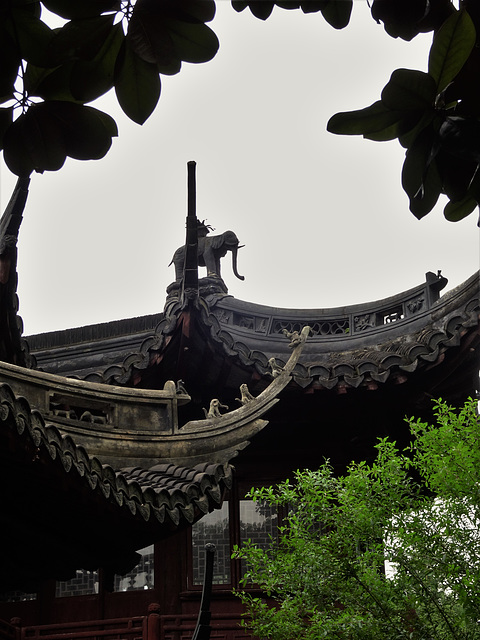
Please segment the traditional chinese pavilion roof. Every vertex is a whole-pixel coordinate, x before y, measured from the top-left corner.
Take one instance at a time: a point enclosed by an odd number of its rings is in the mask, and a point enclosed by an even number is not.
[[[345,464],[358,455],[365,459],[379,435],[402,436],[404,414],[419,415],[436,396],[457,404],[478,390],[480,339],[479,273],[440,297],[447,280],[440,274],[427,273],[425,283],[381,301],[332,309],[283,309],[245,302],[229,296],[225,283],[218,277],[198,278],[197,221],[188,211],[184,279],[171,284],[163,311],[158,314],[21,338],[21,323],[16,314],[16,238],[26,197],[26,185],[20,182],[0,227],[0,357],[6,364],[0,365],[0,430],[4,503],[1,519],[8,536],[3,558],[4,576],[19,576],[21,584],[50,576],[57,578],[80,566],[121,572],[135,563],[135,550],[197,519],[219,505],[231,478],[230,460],[234,458],[239,482],[274,481],[275,475],[296,468],[316,465],[326,456]],[[8,553],[8,549],[25,550],[19,565],[18,555]],[[213,409],[224,404],[223,416]],[[247,446],[255,435],[255,447]]]
[[[147,470],[137,467],[115,469],[92,456],[70,436],[63,434],[55,426],[47,425],[38,411],[32,411],[25,397],[17,397],[6,383],[0,386],[0,485],[2,489],[2,506],[0,520],[2,530],[0,591],[14,588],[35,589],[36,581],[50,577],[67,579],[79,567],[92,570],[102,566],[114,573],[125,573],[139,561],[134,551],[193,523],[206,513],[221,506],[225,490],[231,486],[232,469],[229,465],[204,463],[188,468],[170,464],[158,464]]]
[[[237,300],[230,296],[220,275],[219,258],[225,254],[225,247],[211,264],[206,278],[199,279],[198,268],[208,249],[213,252],[220,235],[211,239],[200,237],[195,202],[195,163],[188,164],[188,208],[185,249],[175,252],[183,259],[183,277],[180,263],[176,264],[176,280],[167,289],[168,295],[163,314],[103,325],[31,337],[29,343],[40,368],[63,375],[104,383],[158,389],[169,379],[182,381],[197,407],[221,396],[234,403],[240,385],[246,383],[255,396],[269,385],[273,367],[284,367],[291,349],[287,339],[299,334],[306,325],[310,327],[308,342],[292,373],[291,389],[344,393],[352,389],[367,388],[372,391],[382,385],[402,383],[419,371],[440,367],[449,379],[450,395],[472,388],[472,370],[478,369],[479,325],[479,278],[478,274],[440,299],[440,292],[448,282],[441,274],[427,273],[425,283],[389,298],[368,304],[330,309],[280,309]],[[439,391],[430,384],[429,392]]]
[[[225,491],[231,486],[232,466],[221,463],[193,461],[191,465],[174,464],[169,460],[148,460],[149,464],[132,466],[127,447],[111,466],[81,445],[81,435],[62,430],[55,425],[55,413],[47,420],[49,408],[61,406],[66,395],[91,418],[90,429],[95,433],[99,406],[107,405],[117,421],[126,420],[138,430],[146,416],[153,417],[151,428],[177,430],[177,405],[190,399],[185,394],[177,393],[173,383],[157,393],[130,393],[124,389],[117,392],[110,386],[106,401],[100,388],[84,382],[75,387],[64,378],[38,374],[31,369],[34,362],[22,337],[22,323],[17,314],[16,284],[17,238],[28,193],[28,179],[20,179],[0,223],[0,412],[0,485],[2,493],[0,563],[0,591],[16,589],[32,591],[47,578],[69,579],[78,568],[93,569],[103,567],[110,577],[115,573],[123,574],[138,563],[138,555],[134,551],[189,526],[205,514],[221,506]]]
[[[269,360],[273,357],[278,365],[283,366],[289,357],[289,342],[285,336],[309,324],[312,331],[299,362],[294,369],[292,385],[304,390],[344,392],[359,387],[375,388],[382,384],[402,382],[415,372],[442,366],[448,351],[462,351],[464,369],[468,360],[478,361],[479,323],[479,273],[440,298],[439,291],[447,282],[442,276],[429,273],[423,284],[390,298],[366,304],[332,309],[290,310],[249,303],[224,295],[205,295],[196,306],[186,309],[177,299],[169,300],[162,314],[29,337],[28,342],[40,368],[55,373],[108,384],[155,387],[167,377],[184,380],[187,390],[210,386],[231,396],[245,380],[257,390],[269,383],[271,371]],[[188,355],[184,356],[186,327],[188,327]]]

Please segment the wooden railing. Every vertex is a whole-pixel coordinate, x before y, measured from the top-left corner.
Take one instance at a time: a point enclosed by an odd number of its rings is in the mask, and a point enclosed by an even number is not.
[[[428,272],[424,283],[401,293],[378,301],[342,307],[325,309],[281,309],[254,304],[226,297],[213,311],[223,328],[236,333],[253,334],[258,338],[265,336],[273,340],[284,340],[284,333],[300,332],[307,325],[311,328],[309,342],[327,341],[348,339],[388,330],[395,324],[403,325],[421,318],[429,314],[432,307],[440,298],[440,291],[447,285],[447,279],[439,274]]]
[[[158,605],[151,605],[151,610],[147,616],[111,620],[80,622],[64,624],[27,626],[23,627],[0,622],[0,640],[184,640],[193,637],[199,627],[197,614],[160,615]],[[208,624],[210,635],[210,640],[245,640],[248,636],[248,632],[241,627],[239,614],[213,614]],[[206,628],[202,627],[204,633]]]
[[[17,640],[18,637],[17,632],[18,627],[14,624],[10,624],[5,621],[0,620],[0,640]],[[19,622],[18,618],[11,621],[14,622]]]
[[[149,605],[147,615],[112,619],[70,622],[44,625],[22,626],[20,618],[14,618],[8,623],[0,620],[0,640],[164,640],[167,636],[165,626],[169,628],[175,638],[179,631],[184,639],[185,630],[190,637],[190,631],[192,640],[209,640],[211,629],[210,621],[211,617],[210,607],[215,549],[214,544],[207,544],[205,548],[206,552],[206,564],[200,608],[196,621],[194,616],[162,616],[160,612],[160,605],[154,602]]]
[[[69,623],[20,627],[18,636],[18,640],[125,640],[158,640],[158,638],[149,638],[145,631],[147,616],[138,616],[138,617],[76,622]]]
[[[10,624],[0,620],[0,640],[164,640],[168,637],[184,637],[186,631],[189,637],[191,629],[192,640],[209,640],[212,627],[210,623],[211,619],[210,604],[212,585],[215,548],[214,544],[207,544],[205,548],[206,554],[206,564],[200,608],[196,621],[194,616],[162,616],[160,612],[160,605],[154,602],[149,605],[147,615],[131,617],[100,620],[70,622],[45,625],[22,626],[19,618],[12,619]],[[166,626],[174,634],[170,636],[166,632]]]

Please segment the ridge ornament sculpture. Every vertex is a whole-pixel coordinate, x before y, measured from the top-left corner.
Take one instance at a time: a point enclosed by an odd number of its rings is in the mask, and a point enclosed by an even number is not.
[[[218,235],[208,236],[209,232],[214,229],[209,225],[205,225],[205,221],[201,221],[197,220],[198,246],[197,250],[198,264],[207,268],[207,277],[217,278],[221,278],[220,261],[230,250],[232,254],[232,268],[234,273],[237,278],[243,281],[245,277],[238,273],[237,266],[237,255],[238,249],[245,245],[239,245],[239,240],[234,232],[230,230]],[[186,250],[186,246],[184,245],[176,250],[170,263],[175,265],[175,278],[176,282],[180,282],[184,275],[184,270]]]

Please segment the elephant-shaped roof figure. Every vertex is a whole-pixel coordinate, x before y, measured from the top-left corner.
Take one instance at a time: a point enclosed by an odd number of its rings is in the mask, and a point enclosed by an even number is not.
[[[203,221],[197,220],[197,235],[198,239],[197,252],[198,266],[206,267],[207,271],[207,277],[221,279],[220,260],[226,255],[229,250],[232,254],[232,268],[235,276],[243,281],[245,277],[239,274],[237,268],[237,255],[238,249],[245,245],[240,245],[236,235],[233,231],[228,230],[221,234],[213,235],[209,235],[210,231],[214,229]],[[175,281],[180,282],[184,275],[186,248],[185,245],[176,250],[170,263],[175,265]]]

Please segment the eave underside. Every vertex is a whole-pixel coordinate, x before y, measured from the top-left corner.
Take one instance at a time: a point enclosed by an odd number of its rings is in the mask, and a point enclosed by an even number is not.
[[[62,436],[55,427],[45,425],[39,414],[31,413],[25,399],[17,399],[6,385],[2,385],[0,409],[0,485],[2,489],[2,508],[0,512],[0,524],[2,532],[0,592],[16,589],[34,592],[39,582],[49,578],[62,579],[71,578],[77,568],[92,570],[103,567],[109,575],[122,574],[131,569],[139,561],[135,550],[171,535],[180,529],[188,527],[206,513],[221,506],[224,492],[231,484],[232,469],[227,465],[198,465],[194,468],[185,468],[172,465],[158,465],[148,471],[136,468],[115,470],[90,456],[69,437]]]

